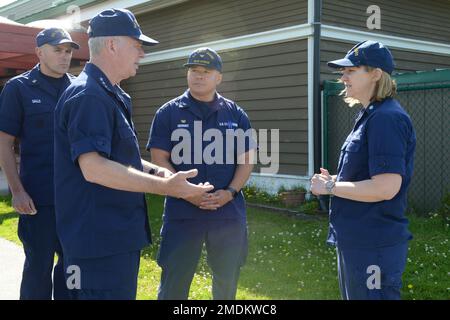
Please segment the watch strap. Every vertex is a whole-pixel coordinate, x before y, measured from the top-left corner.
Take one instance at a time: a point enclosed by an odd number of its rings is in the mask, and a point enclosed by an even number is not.
[[[234,198],[236,197],[238,193],[237,190],[236,190],[233,188],[229,186],[226,190],[230,191],[231,193],[233,198]]]

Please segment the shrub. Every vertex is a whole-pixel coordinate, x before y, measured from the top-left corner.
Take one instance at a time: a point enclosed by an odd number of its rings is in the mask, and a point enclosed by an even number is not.
[[[311,200],[304,203],[304,204],[300,206],[300,211],[306,214],[314,214],[318,212],[319,210],[319,202],[316,200]]]
[[[280,198],[278,194],[277,195],[273,195],[259,189],[256,186],[252,185],[248,185],[243,188],[243,192],[246,199],[247,200],[251,202],[266,203],[278,204],[280,202]]]
[[[307,192],[306,188],[300,185],[294,185],[296,186],[288,187],[283,186],[279,188],[278,193],[279,194],[285,192],[291,191],[304,192],[306,193]]]

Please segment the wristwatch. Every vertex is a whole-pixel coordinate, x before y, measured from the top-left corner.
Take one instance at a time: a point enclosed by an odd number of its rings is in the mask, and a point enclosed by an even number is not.
[[[231,192],[233,198],[234,198],[236,197],[238,193],[235,189],[231,187],[227,187],[227,188],[226,190]]]
[[[335,181],[333,180],[328,180],[325,184],[325,186],[328,192],[328,194],[333,195],[333,190],[335,186]]]

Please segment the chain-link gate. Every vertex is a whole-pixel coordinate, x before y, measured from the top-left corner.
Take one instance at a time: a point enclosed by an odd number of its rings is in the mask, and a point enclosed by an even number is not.
[[[410,74],[403,74],[394,77],[398,84],[398,93],[397,98],[411,117],[416,133],[417,141],[414,165],[414,172],[408,195],[409,208],[422,215],[439,207],[442,198],[445,192],[449,191],[450,185],[450,69],[430,72],[421,72]],[[340,148],[353,127],[356,116],[360,109],[356,106],[350,109],[339,94],[343,89],[343,85],[337,82],[325,81],[323,95],[323,165],[329,169],[330,173],[336,174],[337,164],[339,158]]]

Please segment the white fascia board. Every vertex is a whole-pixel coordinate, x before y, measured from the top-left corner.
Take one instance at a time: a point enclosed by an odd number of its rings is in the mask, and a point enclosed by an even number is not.
[[[153,2],[150,0],[114,0],[112,1],[108,1],[97,4],[83,8],[79,12],[79,18],[79,22],[81,22],[89,20],[97,14],[102,11],[106,9],[113,8],[128,8],[148,2]],[[71,17],[71,13],[66,15],[57,17],[57,19],[63,20]]]
[[[314,16],[315,0],[308,0],[308,23],[311,24],[314,22]]]
[[[81,9],[79,13],[79,23],[89,20],[97,14],[102,11],[106,9],[113,8],[127,8],[127,9],[147,3],[151,6],[152,0],[115,0],[103,2],[92,6],[90,6]],[[180,3],[186,2],[188,0],[168,0],[163,3],[157,6],[150,7],[148,10],[141,8],[137,11],[132,11],[135,15],[154,10],[173,5]],[[70,18],[73,13],[56,18],[62,20]]]
[[[450,55],[450,45],[442,43],[426,41],[382,34],[356,30],[326,25],[322,25],[321,30],[321,38],[331,40],[340,40],[350,42],[359,42],[365,40],[372,40],[381,42],[390,48],[394,48],[402,50],[407,50],[437,54]]]
[[[308,39],[308,94],[307,105],[308,103],[308,175],[311,176],[314,174],[314,81],[313,83],[314,75],[314,37],[310,36]]]
[[[321,129],[322,133],[321,146],[321,166],[325,165],[324,160],[325,148],[325,144],[326,136],[325,138],[323,127],[324,129],[324,118],[325,120],[324,113],[324,92],[322,89],[320,94],[321,102],[321,115],[322,113],[321,122]]]
[[[199,43],[192,45],[148,53],[140,62],[142,64],[147,64],[180,59],[188,56],[188,54],[197,48],[205,46],[210,47],[218,51],[226,51],[259,46],[307,38],[312,35],[313,29],[310,24],[303,24],[290,27],[273,30],[247,35],[203,43]],[[439,43],[379,34],[325,25],[321,26],[321,39],[336,40],[350,42],[358,42],[364,40],[374,40],[382,42],[392,48],[437,54],[450,55],[450,45]],[[157,49],[157,46],[153,48]]]
[[[287,188],[296,186],[300,185],[304,186],[308,190],[310,187],[310,177],[308,176],[293,175],[281,174],[267,174],[256,172],[252,172],[248,181],[246,185],[254,186],[269,193],[274,194],[278,192],[281,187]]]
[[[194,49],[201,47],[209,47],[217,51],[226,51],[261,46],[273,43],[279,43],[287,41],[291,41],[305,38],[312,34],[312,28],[308,23],[296,26],[273,30],[264,32],[241,36],[215,41],[203,43],[182,47],[149,53],[141,60],[140,64],[147,64],[173,60],[187,57]]]
[[[282,174],[265,173],[257,172],[253,172],[252,171],[251,176],[255,176],[269,178],[276,178],[295,179],[293,180],[302,179],[309,179],[309,177],[307,176],[296,175]]]

